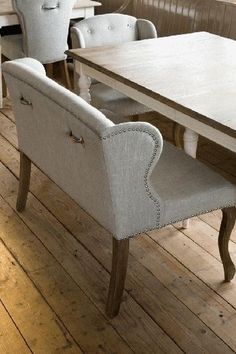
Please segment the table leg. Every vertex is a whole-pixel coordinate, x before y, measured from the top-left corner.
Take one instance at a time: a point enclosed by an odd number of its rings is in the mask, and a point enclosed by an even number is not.
[[[184,134],[184,151],[189,155],[194,158],[196,158],[197,149],[198,139],[199,137],[197,133],[193,131],[188,128],[186,128]]]
[[[75,61],[74,66],[75,67],[74,74],[74,81],[75,92],[80,95],[80,97],[84,99],[85,101],[89,103],[91,102],[90,87],[91,83],[91,79],[83,72],[83,65]]]
[[[198,139],[199,137],[197,133],[187,128],[186,127],[184,134],[184,139],[183,137],[184,143],[184,149],[187,154],[194,158],[196,158],[197,148],[198,143]],[[189,227],[189,219],[182,221],[182,227],[185,229]]]

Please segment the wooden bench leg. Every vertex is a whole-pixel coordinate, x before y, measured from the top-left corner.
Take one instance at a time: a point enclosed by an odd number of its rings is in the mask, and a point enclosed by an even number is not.
[[[51,63],[43,65],[45,66],[46,73],[49,78],[53,79],[53,63]]]
[[[69,73],[67,62],[68,61],[64,60],[57,63],[55,63],[45,64],[45,68],[47,76],[52,79],[54,79],[54,64],[58,64],[58,67],[60,71],[60,75],[62,82],[62,83],[66,88],[70,90],[72,89]]]
[[[17,211],[21,212],[25,209],[30,182],[31,166],[31,160],[22,152],[20,152],[20,171],[19,184],[17,202],[16,207]]]
[[[106,307],[106,313],[109,318],[114,318],[118,314],[122,298],[124,287],[127,269],[129,250],[129,239],[117,240],[113,238],[113,249],[112,268],[110,282],[107,302]]]
[[[7,88],[5,80],[3,74],[2,76],[2,97],[7,97]],[[1,64],[2,64],[7,61],[9,60],[2,54],[1,55]]]
[[[233,278],[235,274],[235,268],[234,264],[231,259],[228,248],[230,237],[235,224],[236,216],[236,209],[235,207],[232,207],[223,209],[222,210],[223,215],[220,229],[218,242],[220,254],[224,269],[225,279],[226,282],[230,282]]]

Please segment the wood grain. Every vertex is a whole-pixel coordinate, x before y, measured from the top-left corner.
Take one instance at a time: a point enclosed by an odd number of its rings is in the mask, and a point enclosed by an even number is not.
[[[67,348],[66,353],[81,353],[79,348],[61,322],[55,315],[41,295],[34,286],[30,280],[6,248],[1,241],[0,245],[1,259],[0,268],[1,280],[0,297],[5,306],[11,314],[12,317],[20,330],[28,345],[33,352],[59,352],[63,350],[63,348]],[[53,342],[47,334],[49,332],[53,334]]]
[[[224,267],[225,279],[226,282],[230,282],[233,278],[235,274],[235,267],[230,256],[228,246],[229,248],[229,242],[232,230],[233,230],[235,224],[236,216],[236,208],[226,208],[222,210],[223,216],[219,234],[219,238],[218,242],[219,246],[219,250],[222,262]]]
[[[106,313],[108,317],[113,318],[118,315],[123,294],[126,276],[127,270],[129,251],[129,239],[121,240],[117,240],[113,238],[113,247],[112,264],[111,277],[110,282],[107,302],[106,307]]]
[[[6,310],[1,302],[0,303],[0,353],[4,353],[5,354],[10,353],[15,353],[28,354],[32,353],[26,342],[24,340],[9,314]]]

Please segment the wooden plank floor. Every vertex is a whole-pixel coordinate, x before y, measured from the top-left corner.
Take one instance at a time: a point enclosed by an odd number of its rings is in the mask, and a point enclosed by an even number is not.
[[[40,171],[33,167],[29,199],[26,210],[20,214],[15,209],[19,169],[19,156],[14,118],[9,102],[0,112],[0,318],[0,354],[49,353],[110,353],[117,354],[136,353],[197,354],[202,353],[219,354],[236,353],[236,279],[229,284],[222,283],[223,271],[217,248],[217,238],[221,215],[219,211],[193,218],[188,230],[182,230],[180,223],[160,230],[141,235],[131,241],[129,265],[125,292],[120,314],[117,318],[110,320],[104,314],[105,301],[108,287],[111,258],[111,236],[103,229]],[[235,155],[201,138],[198,157],[236,184],[236,160]],[[148,120],[158,125],[165,137],[171,139],[171,123],[161,117],[157,120],[155,115],[149,115]],[[236,264],[236,228],[229,246]]]

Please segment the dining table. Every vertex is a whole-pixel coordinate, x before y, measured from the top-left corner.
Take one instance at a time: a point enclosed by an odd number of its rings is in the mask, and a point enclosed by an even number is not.
[[[77,88],[81,97],[90,103],[90,86],[92,78],[109,86],[169,118],[173,121],[185,127],[184,140],[184,150],[195,158],[199,134],[236,153],[236,41],[206,32],[195,32],[186,34],[129,42],[111,46],[68,50],[67,54],[74,59],[75,72],[78,77]]]
[[[83,18],[87,18],[93,16],[95,12],[95,8],[102,5],[101,4],[101,3],[97,1],[87,0],[75,0],[72,12],[71,19]],[[0,0],[0,31],[2,27],[6,27],[19,24],[19,20],[13,8],[11,0]],[[1,90],[2,86],[1,63],[1,56],[0,54],[0,92]],[[3,106],[2,97],[1,91],[0,94],[0,108]],[[1,35],[0,37],[0,45],[1,43]]]

